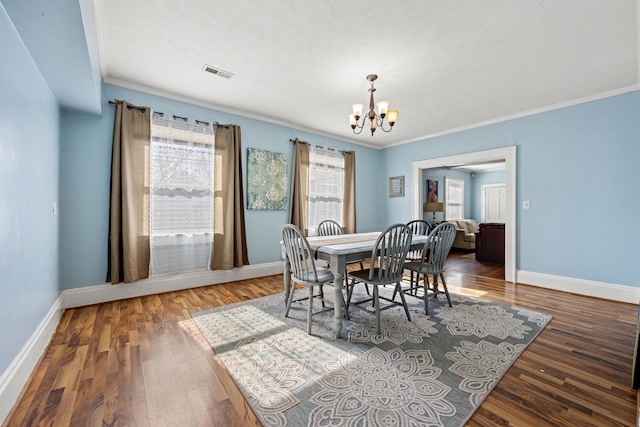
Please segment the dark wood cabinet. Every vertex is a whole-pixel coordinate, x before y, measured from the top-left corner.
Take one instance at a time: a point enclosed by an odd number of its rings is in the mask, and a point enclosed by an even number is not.
[[[476,245],[475,252],[477,260],[504,263],[505,259],[505,224],[501,223],[481,223],[479,226],[479,231],[475,232],[476,238]]]

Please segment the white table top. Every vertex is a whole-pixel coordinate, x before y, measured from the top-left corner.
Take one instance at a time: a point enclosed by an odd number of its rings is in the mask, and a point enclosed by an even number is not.
[[[346,234],[333,236],[316,236],[307,238],[310,244],[320,241],[341,240],[349,237],[350,236],[356,237],[358,241],[348,243],[332,244],[324,244],[318,247],[319,252],[331,255],[346,255],[356,253],[372,251],[380,232],[371,232],[367,233]],[[421,235],[413,235],[412,240],[412,246],[417,245],[422,245],[427,241],[427,236]],[[370,239],[362,240],[362,237],[370,237]]]

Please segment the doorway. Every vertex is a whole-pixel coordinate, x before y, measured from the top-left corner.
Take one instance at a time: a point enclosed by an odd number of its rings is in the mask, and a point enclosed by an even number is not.
[[[422,177],[424,169],[462,165],[470,163],[478,163],[500,161],[505,161],[506,204],[505,209],[505,281],[515,283],[516,279],[516,180],[516,146],[502,148],[431,159],[415,161],[412,164],[412,204],[413,218],[422,218],[424,199],[424,183]]]

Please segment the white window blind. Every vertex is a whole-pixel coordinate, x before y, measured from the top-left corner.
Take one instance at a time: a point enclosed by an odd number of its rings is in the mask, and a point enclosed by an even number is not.
[[[150,153],[150,241],[151,249],[150,276],[155,276],[177,274],[209,270],[211,265],[213,233],[213,190],[214,136],[212,124],[155,112],[152,115]]]
[[[464,219],[464,180],[454,179],[456,178],[445,177],[445,220],[460,219]]]
[[[322,147],[311,145],[309,159],[310,163],[309,170],[309,210],[308,217],[309,235],[315,235],[318,224],[324,220],[331,219],[342,225],[344,186],[344,156],[342,152]]]

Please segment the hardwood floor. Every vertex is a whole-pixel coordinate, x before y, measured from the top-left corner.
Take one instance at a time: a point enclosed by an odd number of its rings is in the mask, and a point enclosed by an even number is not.
[[[190,318],[190,313],[222,305],[282,292],[282,275],[131,299],[66,310],[57,331],[4,426],[224,426],[249,426],[261,425]],[[636,392],[630,386],[636,329],[637,306],[558,292],[525,285],[515,285],[499,280],[461,272],[463,261],[447,263],[447,281],[450,291],[474,295],[551,314],[554,318],[509,370],[468,422],[469,426],[634,426],[636,413]]]
[[[499,263],[483,261],[476,261],[474,252],[452,249],[445,264],[447,271],[453,271],[470,275],[503,280],[505,276],[505,269],[503,263]]]

